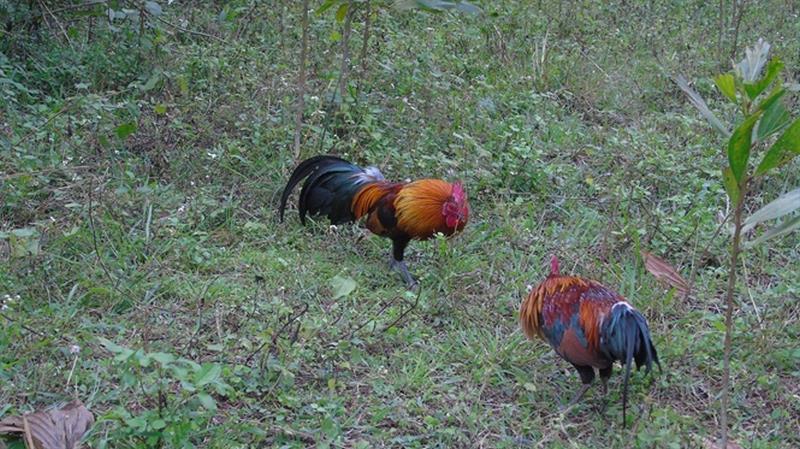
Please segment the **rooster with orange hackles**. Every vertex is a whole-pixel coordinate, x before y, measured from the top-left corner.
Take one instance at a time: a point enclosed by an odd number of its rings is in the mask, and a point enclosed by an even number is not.
[[[583,384],[567,406],[571,407],[580,400],[591,385],[595,377],[595,369],[599,370],[604,395],[607,390],[607,383],[612,373],[613,362],[620,361],[625,367],[623,394],[623,428],[625,424],[628,382],[632,362],[636,363],[637,369],[644,365],[648,374],[653,363],[661,367],[645,318],[627,302],[625,298],[596,281],[560,274],[558,260],[554,255],[551,260],[551,271],[547,278],[529,293],[520,308],[520,326],[527,337],[532,340],[536,335],[547,341],[560,356],[576,368]]]
[[[292,174],[282,194],[280,206],[280,218],[282,222],[287,200],[293,189],[302,179],[307,178],[301,190],[298,206],[301,221],[304,225],[306,214],[327,216],[333,225],[354,221],[366,216],[366,226],[373,233],[391,239],[393,243],[390,267],[398,270],[410,288],[417,284],[404,261],[404,252],[411,239],[425,240],[440,232],[448,237],[462,230],[468,221],[469,207],[466,194],[461,182],[450,183],[437,179],[423,179],[407,183],[386,181],[380,171],[375,167],[362,168],[337,157],[322,155],[307,159],[298,165]]]

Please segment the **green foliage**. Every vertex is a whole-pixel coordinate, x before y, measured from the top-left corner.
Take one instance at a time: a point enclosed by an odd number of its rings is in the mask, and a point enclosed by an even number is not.
[[[224,398],[232,393],[232,387],[223,380],[223,367],[215,363],[199,363],[164,352],[144,352],[119,345],[99,336],[98,341],[113,355],[113,362],[121,372],[119,383],[120,393],[136,396],[143,409],[135,413],[119,406],[98,419],[101,426],[106,422],[117,424],[98,441],[98,447],[105,447],[111,442],[118,444],[124,441],[140,441],[142,445],[133,447],[157,447],[163,445],[170,447],[196,447],[201,440],[199,435],[209,424],[210,420],[217,411],[217,401],[211,394]]]
[[[402,2],[370,0],[372,30],[366,46],[370,70],[354,71],[335,118],[326,103],[337,79],[341,54],[327,39],[343,27],[334,19],[344,1],[310,17],[310,46],[301,156],[327,152],[380,168],[389,179],[436,177],[464,180],[473,210],[469,226],[456,238],[411,243],[406,260],[421,284],[419,295],[407,292],[386,263],[389,243],[351,226],[330,227],[322,220],[303,228],[292,211],[279,224],[275,202],[295,161],[292,153],[301,2],[157,2],[161,15],[146,2],[0,2],[13,13],[1,17],[0,63],[0,295],[20,296],[0,312],[0,418],[78,396],[101,419],[88,438],[91,447],[472,447],[701,447],[720,417],[709,404],[722,371],[724,321],[716,312],[724,285],[724,239],[714,237],[729,206],[718,178],[727,158],[717,134],[707,132],[665,75],[679,69],[706,77],[718,70],[712,49],[719,11],[710,2],[559,2],[475,2],[482,14],[403,12]],[[524,341],[515,314],[522,295],[546,273],[545,259],[555,251],[569,269],[618,288],[647,316],[666,373],[632,379],[633,427],[608,427],[620,419],[619,377],[612,378],[605,412],[597,389],[569,414],[557,413],[580,382],[544,343]],[[797,239],[774,238],[746,253],[740,310],[735,319],[731,427],[739,444],[756,448],[796,447],[797,321],[792,302],[800,293]],[[746,196],[746,211],[753,212],[800,184],[791,138],[796,100],[786,67],[754,100],[736,83],[735,97],[764,112],[751,133],[758,139],[746,164],[749,175],[772,153],[782,169],[760,176]],[[767,35],[787,68],[799,67],[800,35],[784,0],[768,0],[768,8],[747,8],[742,40]],[[695,285],[688,300],[665,289],[646,272],[639,255],[642,249],[666,259]],[[715,91],[713,78],[701,78],[690,86],[721,124],[743,113]],[[755,224],[745,239],[764,238],[771,222],[793,227],[796,211]],[[363,49],[364,9],[352,15],[351,49]],[[113,353],[97,339],[101,335],[123,348]]]
[[[730,372],[732,348],[734,297],[742,235],[759,223],[786,215],[800,208],[800,189],[785,195],[760,209],[747,219],[743,219],[744,207],[752,188],[754,178],[768,173],[797,155],[794,149],[800,142],[791,127],[766,151],[757,169],[752,175],[748,162],[752,154],[766,144],[764,139],[774,133],[790,120],[788,112],[781,104],[785,92],[778,77],[784,65],[778,58],[772,58],[762,76],[761,71],[767,59],[770,45],[760,39],[753,48],[746,49],[746,57],[734,67],[735,76],[728,74],[716,76],[715,81],[720,91],[741,110],[743,117],[730,137],[727,145],[728,165],[723,168],[723,182],[726,191],[733,204],[733,231],[726,297],[724,354],[720,409],[721,416],[720,425],[721,447],[728,447],[728,416],[731,391],[730,382]],[[774,237],[787,234],[800,226],[800,218],[787,220],[762,234],[759,238],[746,242],[744,247],[751,247]],[[721,129],[715,117],[705,106],[705,102],[683,82],[678,84],[688,94],[693,103],[715,128]],[[774,82],[775,86],[769,95],[753,107],[760,95]],[[754,136],[753,131],[758,121],[758,131]],[[738,89],[740,96],[734,95]]]
[[[766,60],[770,45],[760,40],[755,47],[747,49],[745,59],[735,66],[735,73],[718,75],[715,80],[718,89],[743,112],[743,118],[730,137],[727,145],[728,166],[723,169],[723,184],[733,204],[739,205],[744,199],[741,194],[742,188],[750,184],[752,178],[762,176],[789,162],[800,153],[800,117],[786,127],[792,118],[783,103],[786,90],[782,87],[778,77],[784,67],[783,62],[777,57],[770,60],[762,76],[760,72]],[[800,208],[800,202],[788,201],[784,198],[767,205],[745,221],[744,232],[770,218],[776,218]],[[705,101],[684,83],[679,83],[698,109],[715,128],[720,128],[715,117],[705,106]],[[775,236],[786,234],[795,228],[794,221],[790,219],[765,233],[762,237],[751,241],[749,247]],[[748,162],[754,150],[764,146],[768,147],[756,168],[752,173]],[[754,107],[755,101],[773,83],[774,89]],[[766,138],[784,129],[783,133],[770,145]],[[736,97],[736,90],[746,92],[746,96]],[[779,210],[780,214],[776,215],[763,212]],[[753,129],[758,129],[754,136]]]

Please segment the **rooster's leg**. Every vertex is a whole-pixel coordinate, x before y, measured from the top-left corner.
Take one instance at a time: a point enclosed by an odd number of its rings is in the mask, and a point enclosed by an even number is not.
[[[585,394],[591,386],[591,384],[583,384],[581,388],[576,393],[564,409],[565,410],[567,410],[574,406]]]
[[[413,288],[417,286],[417,282],[410,273],[407,266],[404,261],[404,252],[406,247],[410,240],[410,237],[404,236],[400,236],[392,239],[393,243],[393,250],[390,262],[390,268],[398,270],[409,288]]]
[[[600,369],[599,372],[602,388],[602,392],[604,396],[607,394],[607,388],[609,379],[611,376],[613,368],[614,367],[610,366],[604,369]]]
[[[579,373],[582,382],[582,386],[570,401],[567,406],[563,408],[562,412],[566,412],[576,404],[585,394],[590,387],[594,379],[595,375],[594,369],[590,366],[581,366],[573,365]]]
[[[390,262],[390,267],[397,270],[409,288],[415,288],[418,284],[417,282],[410,273],[405,262],[396,260],[392,258]]]
[[[599,372],[601,382],[602,392],[603,396],[602,401],[600,408],[601,413],[605,412],[607,406],[607,402],[608,382],[613,370],[613,366],[608,366],[610,367],[604,369],[600,369]]]

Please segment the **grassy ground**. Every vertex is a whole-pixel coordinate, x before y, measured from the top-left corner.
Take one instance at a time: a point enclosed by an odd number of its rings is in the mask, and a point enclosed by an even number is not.
[[[723,146],[668,78],[684,72],[707,98],[718,98],[710,78],[731,52],[733,25],[723,33],[722,58],[718,52],[718,5],[703,1],[559,4],[488,3],[479,17],[381,9],[374,18],[366,73],[359,74],[362,22],[353,20],[354,77],[340,113],[332,115],[326,105],[338,79],[338,28],[331,12],[312,16],[309,89],[302,157],[329,151],[363,164],[374,163],[391,179],[431,176],[465,180],[474,212],[468,228],[455,239],[412,243],[407,259],[422,288],[411,294],[386,266],[389,243],[352,226],[301,225],[292,209],[283,225],[276,220],[276,199],[292,168],[293,96],[300,33],[298,8],[239,1],[226,6],[163,4],[165,21],[116,19],[113,30],[102,20],[69,16],[36,21],[23,7],[0,3],[21,26],[4,34],[0,58],[2,102],[0,164],[0,292],[13,298],[0,317],[0,418],[77,396],[100,418],[89,439],[96,447],[696,447],[715,433],[722,368],[722,294],[726,278],[726,233],[714,234],[728,210],[718,173]],[[799,447],[800,246],[795,235],[745,254],[734,341],[732,416],[733,438],[745,448]],[[613,378],[606,411],[595,390],[566,417],[558,411],[580,384],[575,372],[542,342],[526,342],[517,326],[517,307],[528,286],[543,278],[548,254],[559,253],[566,270],[599,279],[629,297],[648,319],[665,368],[662,374],[633,376],[628,428],[621,428],[620,376]],[[778,0],[748,3],[739,28],[738,49],[764,36],[790,68],[800,69],[798,5]],[[644,269],[639,250],[648,250],[670,261],[697,284],[692,296],[683,299],[655,281]],[[761,184],[748,209],[753,210],[800,183],[797,164]],[[735,113],[711,102],[727,119]]]

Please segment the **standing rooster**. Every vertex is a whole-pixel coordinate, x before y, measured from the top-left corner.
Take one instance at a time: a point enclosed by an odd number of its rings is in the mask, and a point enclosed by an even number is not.
[[[661,368],[645,318],[626,301],[624,297],[595,281],[571,276],[560,275],[558,258],[552,256],[550,275],[529,294],[520,306],[520,325],[526,336],[532,340],[537,335],[548,342],[559,355],[574,366],[580,376],[583,385],[566,407],[574,405],[588,390],[595,377],[595,369],[599,370],[604,395],[615,361],[620,361],[625,367],[623,394],[623,428],[625,424],[628,381],[630,376],[631,362],[635,361],[637,369],[645,364],[648,374],[654,362]]]
[[[280,218],[282,222],[287,199],[294,188],[302,179],[307,177],[300,194],[298,206],[301,221],[304,225],[306,214],[327,216],[333,224],[351,222],[367,215],[366,226],[372,233],[392,239],[393,247],[390,267],[398,270],[410,288],[416,284],[404,261],[404,251],[411,239],[427,239],[439,232],[449,236],[463,229],[468,220],[469,210],[467,198],[461,182],[450,183],[436,179],[425,179],[404,183],[386,181],[380,171],[375,167],[362,168],[336,157],[323,155],[310,158],[300,163],[291,176],[282,194],[280,206]]]

